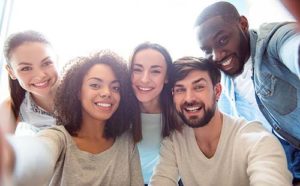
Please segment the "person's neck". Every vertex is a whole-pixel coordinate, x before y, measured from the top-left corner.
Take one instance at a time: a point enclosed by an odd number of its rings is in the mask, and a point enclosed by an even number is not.
[[[84,118],[84,116],[83,115],[82,123],[80,129],[77,133],[77,137],[82,138],[84,138],[92,140],[96,140],[103,139],[104,137],[104,133],[105,129],[106,121],[101,121],[90,118]]]
[[[211,120],[206,126],[194,129],[194,132],[197,144],[199,148],[206,157],[209,158],[213,157],[216,151],[219,141],[221,133],[223,122],[223,114],[216,109],[216,110],[215,114]]]
[[[46,111],[50,113],[53,113],[54,111],[54,95],[55,97],[54,93],[50,93],[50,94],[43,96],[39,96],[31,94],[31,96],[36,105],[42,108]]]
[[[140,108],[142,113],[156,114],[161,113],[161,109],[159,101],[159,99],[156,99],[158,100],[154,100],[146,103],[140,103]]]
[[[98,120],[89,120],[83,119],[83,121],[80,130],[78,131],[76,136],[73,136],[73,139],[80,150],[88,152],[93,154],[97,154],[102,152],[108,149],[112,146],[114,142],[114,138],[106,138],[104,134],[105,129],[106,121],[101,122]]]

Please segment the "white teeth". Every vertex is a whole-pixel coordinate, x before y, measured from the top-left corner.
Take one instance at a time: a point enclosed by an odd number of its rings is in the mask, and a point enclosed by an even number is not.
[[[102,107],[111,107],[112,105],[113,104],[103,103],[98,103],[95,105]]]
[[[138,86],[139,90],[146,91],[150,91],[152,88],[139,87]]]
[[[227,60],[222,62],[222,65],[225,66],[229,65],[231,63],[231,59],[233,58],[231,58],[227,59]]]
[[[45,81],[40,83],[35,83],[34,85],[38,87],[46,85],[48,82],[49,81]]]
[[[200,107],[196,106],[198,107],[186,107],[186,110],[189,111],[194,112],[200,109]]]

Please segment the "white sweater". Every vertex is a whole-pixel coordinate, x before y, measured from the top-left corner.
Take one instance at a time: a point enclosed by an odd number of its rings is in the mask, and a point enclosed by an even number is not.
[[[292,177],[288,169],[285,155],[283,149],[277,139],[263,128],[260,123],[256,122],[247,123],[245,120],[233,118],[224,114],[222,130],[217,148],[214,156],[209,159],[203,154],[197,145],[193,129],[186,126],[184,126],[182,133],[178,132],[174,132],[170,137],[163,140],[160,153],[160,159],[153,176],[150,181],[150,185],[155,186],[162,186],[177,185],[178,176],[180,176],[185,186],[269,186],[287,186],[292,185]]]

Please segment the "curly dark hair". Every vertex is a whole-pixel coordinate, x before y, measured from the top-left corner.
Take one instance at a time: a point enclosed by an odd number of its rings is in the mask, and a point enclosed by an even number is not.
[[[120,83],[120,96],[121,98],[119,106],[116,111],[106,123],[104,135],[107,138],[114,138],[121,135],[123,133],[128,130],[132,130],[133,139],[136,143],[139,139],[135,131],[136,123],[132,117],[134,114],[135,108],[134,100],[135,102],[133,91],[130,85],[130,80],[126,62],[114,52],[107,50],[103,50],[87,57],[78,57],[68,62],[63,69],[63,75],[61,83],[58,88],[55,100],[55,117],[56,115],[58,125],[63,125],[72,136],[76,136],[82,125],[82,106],[78,96],[82,87],[83,79],[87,72],[96,64],[104,64],[109,66],[112,70]]]

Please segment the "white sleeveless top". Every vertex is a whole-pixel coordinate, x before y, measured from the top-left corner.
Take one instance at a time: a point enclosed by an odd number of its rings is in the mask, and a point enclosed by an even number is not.
[[[20,114],[19,112],[20,119],[20,123],[18,123],[15,133],[17,135],[32,135],[40,131],[40,130],[48,128],[54,125],[55,125],[56,121],[52,114],[46,111],[37,105],[36,104],[32,98],[30,94],[31,93],[26,92],[25,97],[20,107]]]

